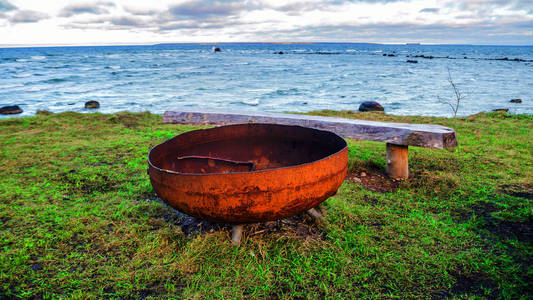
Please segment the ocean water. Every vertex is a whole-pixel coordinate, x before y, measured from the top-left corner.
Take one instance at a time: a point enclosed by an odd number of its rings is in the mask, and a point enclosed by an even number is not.
[[[401,115],[451,116],[451,109],[445,102],[454,100],[453,90],[448,80],[448,71],[463,96],[458,113],[463,116],[500,108],[509,108],[511,113],[533,113],[533,47],[515,46],[339,44],[243,44],[210,45],[198,44],[166,44],[146,46],[0,48],[0,106],[18,104],[24,111],[23,115],[34,115],[37,110],[93,112],[83,108],[85,101],[98,100],[102,106],[96,111],[107,113],[122,111],[162,113],[166,110],[186,108],[283,112],[288,111],[302,112],[323,109],[346,109],[357,110],[362,101],[377,101],[383,105],[387,113]],[[513,98],[522,98],[522,104],[508,103]],[[222,48],[222,52],[213,52],[214,46]],[[407,63],[414,59],[419,63]],[[433,58],[414,57],[422,55]]]

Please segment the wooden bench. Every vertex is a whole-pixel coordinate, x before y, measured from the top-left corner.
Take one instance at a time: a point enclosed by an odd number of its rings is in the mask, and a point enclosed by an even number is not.
[[[351,119],[290,114],[245,112],[182,110],[180,111],[166,111],[163,116],[163,123],[203,125],[226,125],[248,123],[260,123],[302,126],[334,132],[343,137],[353,139],[386,142],[386,171],[389,177],[397,179],[408,179],[408,146],[424,147],[441,149],[457,147],[456,133],[453,129],[438,125],[381,122]]]

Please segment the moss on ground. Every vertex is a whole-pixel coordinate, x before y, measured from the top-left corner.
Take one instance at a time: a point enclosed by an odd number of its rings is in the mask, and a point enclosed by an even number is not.
[[[147,113],[83,114],[70,112],[0,120],[0,298],[100,298],[104,297],[127,298],[338,298],[371,297],[384,298],[472,296],[479,297],[527,298],[532,295],[533,147],[533,116],[485,113],[463,118],[401,117],[375,113],[321,111],[314,114],[397,122],[441,124],[456,129],[460,147],[450,150],[435,150],[411,147],[409,153],[411,177],[392,192],[380,193],[367,190],[358,183],[346,181],[335,196],[326,201],[327,221],[319,238],[297,234],[290,227],[267,233],[246,232],[242,245],[237,248],[230,246],[227,228],[184,236],[173,211],[156,199],[146,173],[146,155],[153,145],[195,127],[163,124],[160,116]],[[349,140],[350,168],[383,173],[385,166],[385,145],[381,143]]]

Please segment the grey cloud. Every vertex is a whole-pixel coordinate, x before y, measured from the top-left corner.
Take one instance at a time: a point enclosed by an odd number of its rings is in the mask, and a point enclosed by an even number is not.
[[[406,0],[330,0],[332,1],[327,1],[327,3],[338,5],[341,5],[347,3],[389,3],[405,1]]]
[[[531,44],[529,22],[524,21],[517,24],[496,24],[489,21],[480,22],[466,26],[457,26],[453,24],[440,24],[422,25],[410,23],[380,23],[364,25],[338,25],[310,26],[289,30],[271,30],[258,32],[251,30],[243,30],[237,33],[246,36],[262,36],[286,41],[289,36],[291,41],[361,41],[392,42],[402,40],[418,41],[432,43],[462,43],[485,44]]]
[[[37,12],[38,11],[26,10],[20,10],[15,13],[15,14],[8,18],[11,23],[32,23],[37,22],[41,20],[49,18],[49,16],[43,13]]]
[[[292,16],[296,15],[300,15],[305,12],[316,10],[327,11],[334,9],[337,5],[329,5],[325,2],[301,1],[299,2],[293,2],[289,4],[278,6],[271,6],[267,8],[273,9],[277,11],[285,13]]]
[[[0,12],[5,12],[17,9],[17,7],[9,2],[10,1],[4,0],[0,0]]]
[[[423,13],[437,13],[439,12],[439,8],[425,8],[423,9],[422,9],[418,12]]]
[[[126,16],[122,17],[118,17],[112,18],[109,20],[111,24],[116,25],[122,26],[143,27],[147,25],[141,18],[138,18],[129,16]]]
[[[173,16],[179,18],[204,18],[226,16],[236,15],[243,11],[250,9],[252,6],[248,2],[234,1],[210,1],[195,0],[189,1],[180,4],[169,6],[169,13]]]
[[[59,14],[59,16],[64,17],[69,17],[74,15],[86,13],[89,14],[105,14],[109,12],[107,8],[115,6],[115,4],[111,2],[106,2],[100,1],[95,3],[84,3],[72,4],[67,6],[63,8]]]
[[[129,13],[135,15],[142,16],[146,16],[155,15],[159,13],[161,13],[160,12],[154,9],[137,8],[133,7],[127,7],[129,6],[125,7],[124,6],[124,10]]]
[[[98,17],[90,19],[82,20],[78,20],[62,25],[65,28],[67,28],[104,29],[110,30],[117,29],[144,28],[154,26],[151,21],[146,21],[141,18],[132,16],[119,16],[115,17],[111,16],[105,16],[103,17]]]

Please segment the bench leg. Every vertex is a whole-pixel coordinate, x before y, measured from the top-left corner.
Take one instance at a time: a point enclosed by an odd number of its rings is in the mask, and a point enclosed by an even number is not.
[[[386,171],[389,177],[402,180],[407,179],[409,174],[408,167],[408,146],[398,145],[387,143],[386,146]]]

